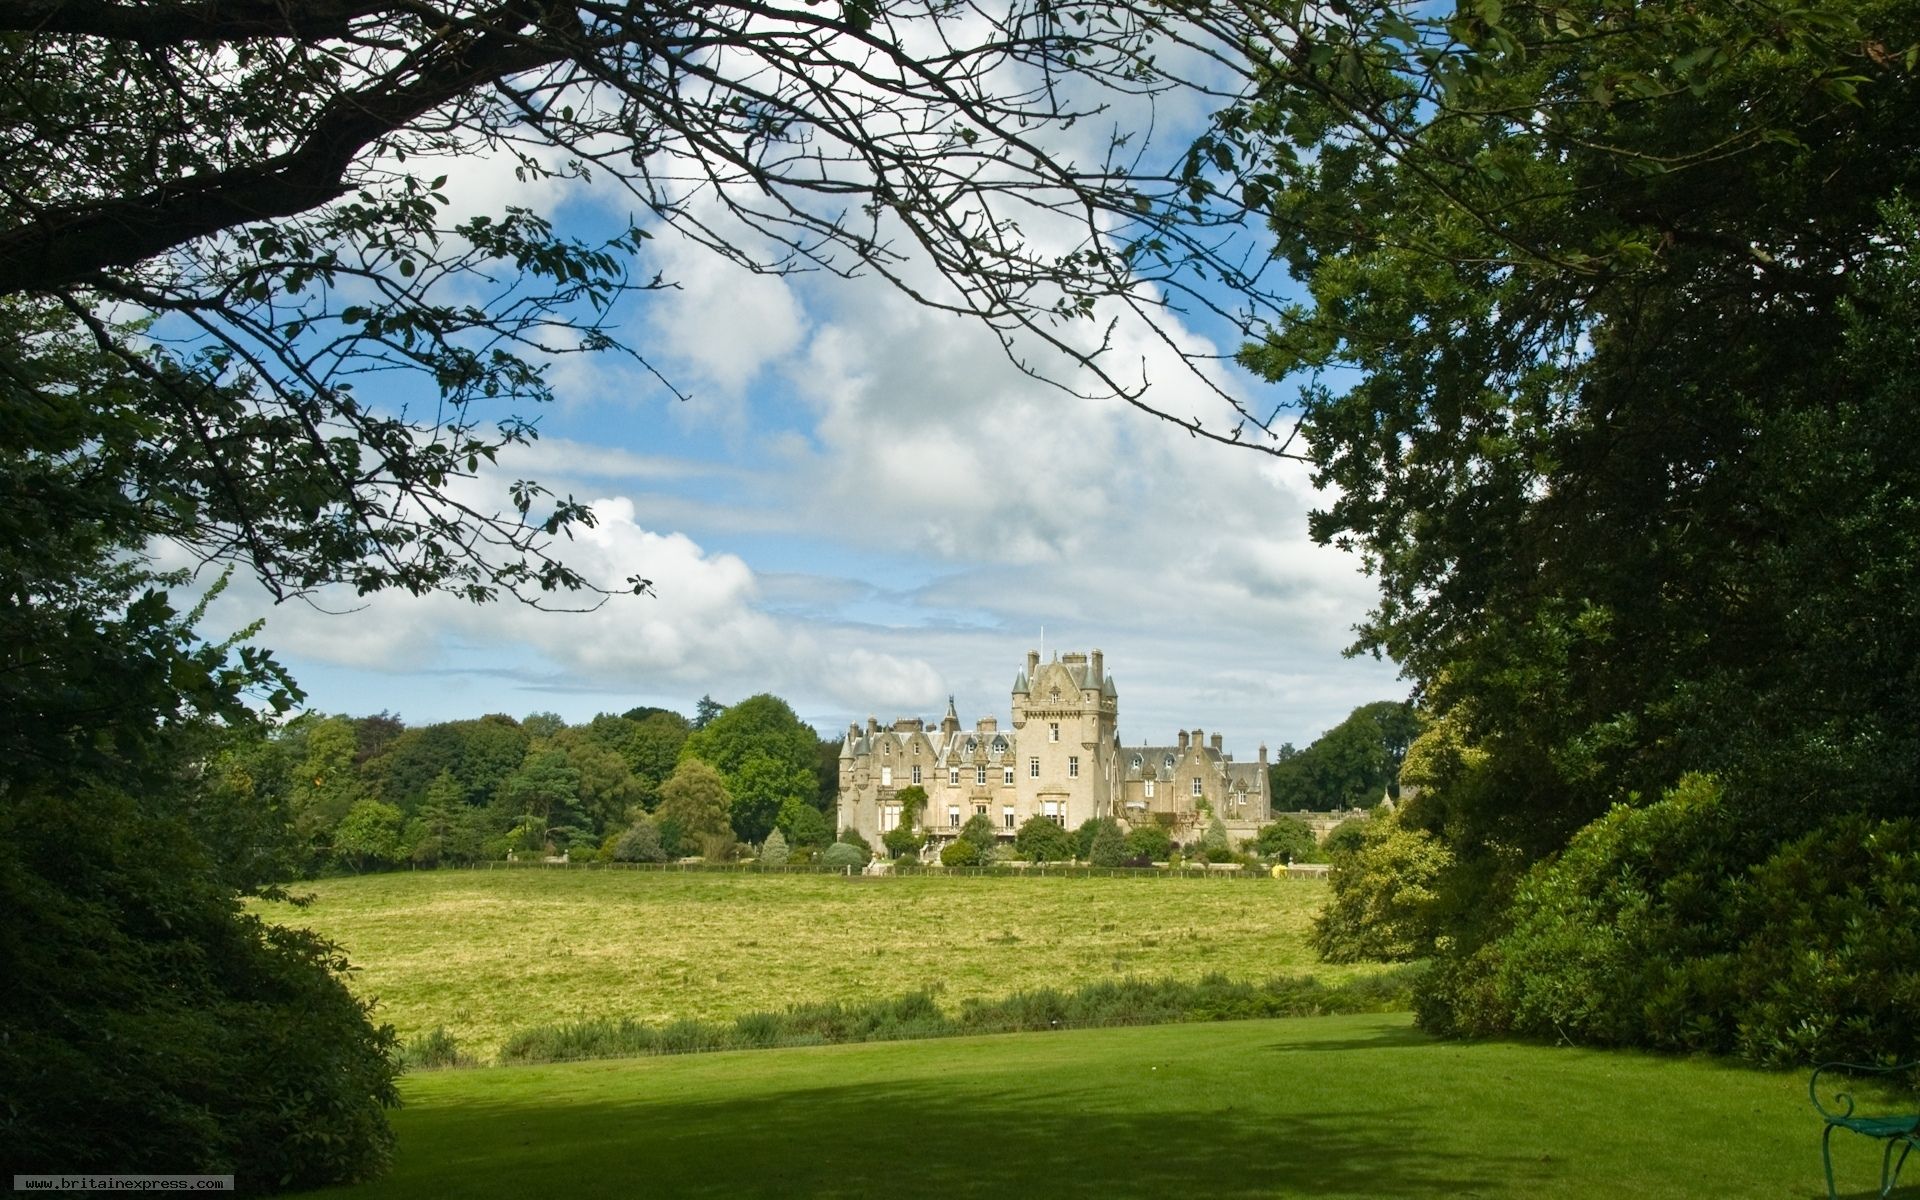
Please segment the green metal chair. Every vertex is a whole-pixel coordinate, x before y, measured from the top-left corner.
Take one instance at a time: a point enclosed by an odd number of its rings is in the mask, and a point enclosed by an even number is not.
[[[1833,1098],[1840,1111],[1831,1110],[1821,1103],[1817,1082],[1822,1073],[1832,1070],[1858,1076],[1872,1075],[1889,1076],[1920,1070],[1920,1061],[1892,1067],[1880,1067],[1841,1063],[1823,1064],[1815,1070],[1809,1082],[1809,1097],[1825,1122],[1822,1140],[1823,1161],[1829,1200],[1838,1200],[1834,1180],[1830,1141],[1835,1128],[1885,1141],[1879,1196],[1885,1198],[1892,1192],[1909,1153],[1920,1143],[1920,1113],[1893,1115],[1861,1115],[1856,1113],[1854,1097],[1848,1092],[1836,1092]]]

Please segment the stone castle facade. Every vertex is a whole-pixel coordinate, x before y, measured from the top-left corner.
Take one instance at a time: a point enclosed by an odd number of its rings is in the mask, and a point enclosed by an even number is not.
[[[935,725],[920,718],[899,719],[883,729],[876,719],[849,727],[839,759],[838,828],[855,830],[873,843],[904,821],[897,795],[904,787],[920,785],[929,797],[917,823],[934,836],[935,849],[977,814],[989,817],[1001,837],[1009,840],[1024,821],[1040,815],[1071,830],[1096,817],[1110,817],[1130,828],[1152,821],[1166,825],[1180,841],[1194,837],[1206,811],[1221,816],[1234,838],[1251,837],[1269,818],[1266,746],[1260,746],[1256,762],[1235,762],[1216,733],[1209,741],[1202,730],[1181,731],[1170,745],[1123,746],[1118,731],[1118,689],[1099,652],[1063,654],[1044,664],[1033,650],[1013,683],[1007,728],[991,715],[963,729],[950,697],[947,715]]]

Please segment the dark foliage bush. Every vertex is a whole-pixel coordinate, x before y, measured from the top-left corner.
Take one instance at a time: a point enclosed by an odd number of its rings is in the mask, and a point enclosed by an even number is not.
[[[1565,853],[1530,870],[1514,892],[1508,931],[1467,955],[1443,957],[1418,990],[1419,1019],[1429,1028],[1473,1034],[1517,1033],[1603,1044],[1731,1053],[1764,1063],[1788,1064],[1837,1059],[1866,1062],[1920,1058],[1920,831],[1914,821],[1843,816],[1784,846],[1770,847],[1710,781],[1693,776],[1656,804],[1637,809],[1618,807],[1577,834]]]
[[[1049,818],[1036,815],[1023,823],[1015,834],[1014,847],[1021,859],[1031,862],[1056,862],[1070,860],[1074,855],[1074,840],[1072,835]]]
[[[1147,823],[1130,830],[1126,836],[1125,843],[1127,851],[1137,858],[1152,861],[1165,861],[1172,852],[1173,844],[1166,828],[1156,823]]]
[[[940,855],[942,864],[949,867],[965,867],[977,865],[980,861],[979,849],[972,842],[962,839],[957,839],[942,849]]]
[[[295,1189],[370,1177],[385,1167],[392,1143],[382,1107],[397,1103],[391,1027],[375,1027],[340,979],[347,963],[338,948],[309,933],[270,926],[247,914],[181,824],[104,788],[76,798],[15,793],[0,815],[0,977],[8,982],[0,1017],[0,1157],[18,1170],[233,1173],[248,1191]]]
[[[1320,849],[1311,826],[1297,817],[1281,816],[1259,830],[1255,840],[1255,848],[1261,856],[1274,861],[1305,862],[1317,861]]]

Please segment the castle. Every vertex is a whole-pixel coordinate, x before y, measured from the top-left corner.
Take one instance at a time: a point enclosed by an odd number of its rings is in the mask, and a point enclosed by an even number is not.
[[[1153,821],[1167,826],[1179,841],[1193,840],[1206,812],[1220,816],[1236,839],[1252,836],[1269,818],[1266,746],[1260,746],[1256,762],[1235,762],[1216,732],[1209,741],[1202,730],[1180,731],[1174,744],[1123,747],[1118,732],[1118,690],[1098,651],[1063,654],[1044,664],[1033,650],[1013,682],[1009,728],[990,715],[963,730],[950,697],[947,714],[935,727],[920,718],[900,719],[884,730],[871,716],[865,729],[850,725],[839,758],[838,826],[876,842],[903,821],[898,790],[917,784],[929,799],[917,820],[939,842],[952,839],[972,816],[986,815],[1006,840],[1027,820],[1040,815],[1072,830],[1091,818],[1110,816],[1129,828]]]

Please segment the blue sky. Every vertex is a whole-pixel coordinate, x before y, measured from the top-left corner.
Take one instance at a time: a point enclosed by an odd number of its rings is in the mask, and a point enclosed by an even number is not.
[[[1352,557],[1309,544],[1305,516],[1318,502],[1304,466],[1195,439],[1116,400],[1078,397],[1022,375],[983,327],[915,306],[881,280],[751,275],[659,226],[635,275],[662,272],[678,286],[625,303],[616,333],[689,396],[682,401],[621,357],[559,359],[551,370],[557,401],[539,416],[541,440],[468,485],[473,496],[503,508],[505,482],[525,475],[595,505],[601,525],[563,548],[563,557],[594,578],[652,577],[656,596],[616,598],[592,614],[542,613],[509,603],[475,607],[440,597],[331,598],[271,608],[253,587],[236,583],[214,611],[222,625],[266,617],[262,643],[277,649],[323,712],[395,711],[411,723],[503,712],[555,711],[571,721],[647,703],[689,711],[703,693],[725,702],[772,690],[824,732],[867,717],[938,716],[951,693],[964,720],[1006,713],[1009,686],[1028,649],[1103,651],[1120,693],[1120,730],[1126,742],[1168,741],[1179,728],[1221,731],[1234,752],[1251,757],[1257,744],[1306,743],[1359,704],[1406,694],[1391,664],[1341,656],[1373,593]],[[457,163],[449,192],[463,212],[523,203],[556,213],[564,230],[589,234],[629,218],[621,193],[558,183],[518,184],[497,162]],[[1220,428],[1233,423],[1223,404],[1147,329],[1122,321],[1113,357],[1150,380],[1149,402]],[[1230,355],[1231,336],[1174,318],[1167,328],[1187,352]],[[1207,368],[1264,412],[1284,394],[1216,366]],[[1075,383],[1072,364],[1032,350],[1046,371]]]

